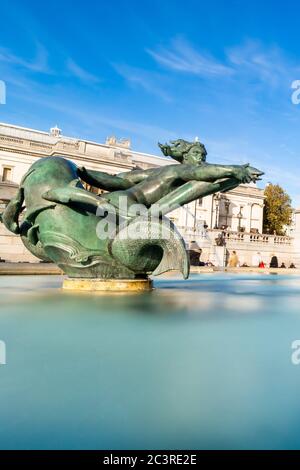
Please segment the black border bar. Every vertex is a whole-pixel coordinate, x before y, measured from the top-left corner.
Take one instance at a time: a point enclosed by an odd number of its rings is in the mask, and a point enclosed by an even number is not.
[[[95,468],[113,466],[119,465],[125,468],[135,468],[143,465],[164,467],[171,464],[174,467],[202,465],[217,465],[221,467],[228,464],[246,465],[261,464],[284,467],[290,464],[295,465],[299,459],[300,453],[298,450],[292,451],[224,451],[208,451],[204,450],[198,451],[182,450],[95,450],[5,450],[0,450],[0,465],[6,464],[17,464],[19,465],[30,464],[32,468],[43,468],[44,464],[50,467],[55,464],[64,464],[69,465],[74,463],[76,467],[89,468]]]

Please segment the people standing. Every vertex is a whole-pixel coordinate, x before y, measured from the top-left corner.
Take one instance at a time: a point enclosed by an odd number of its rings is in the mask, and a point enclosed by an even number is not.
[[[237,255],[236,251],[233,251],[231,255],[230,256],[228,263],[228,267],[235,268],[239,265],[239,259]]]
[[[202,250],[199,246],[196,241],[192,241],[190,247],[190,248],[188,251],[191,266],[200,266],[205,264],[200,261],[201,253],[202,255]]]
[[[270,264],[270,268],[278,268],[278,259],[276,255],[274,253],[271,258]]]
[[[254,255],[253,256],[252,261],[252,265],[255,267],[260,267],[261,263],[262,263],[262,259],[261,254],[262,253],[258,252]]]

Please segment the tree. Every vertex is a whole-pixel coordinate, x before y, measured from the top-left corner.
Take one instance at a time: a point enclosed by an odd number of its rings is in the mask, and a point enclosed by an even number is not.
[[[285,231],[285,227],[291,223],[292,218],[292,214],[291,199],[287,193],[280,185],[276,184],[275,185],[270,183],[265,189],[264,224],[264,232],[280,235],[284,235]]]

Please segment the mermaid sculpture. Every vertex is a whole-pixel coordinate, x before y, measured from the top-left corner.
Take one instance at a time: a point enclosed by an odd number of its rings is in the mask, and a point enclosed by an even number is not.
[[[178,161],[165,166],[144,170],[137,169],[116,175],[77,167],[74,163],[60,156],[43,158],[35,162],[24,176],[15,197],[10,201],[1,217],[4,224],[10,231],[21,236],[22,241],[29,251],[42,260],[55,262],[70,278],[123,279],[146,279],[149,274],[158,274],[175,269],[180,270],[186,279],[189,274],[189,264],[183,239],[169,219],[165,215],[177,208],[194,200],[220,191],[224,192],[234,188],[240,184],[258,180],[263,173],[248,165],[215,165],[206,163],[206,148],[199,142],[188,142],[181,139],[164,145],[159,144],[163,154]],[[83,182],[106,191],[99,196],[85,189]]]

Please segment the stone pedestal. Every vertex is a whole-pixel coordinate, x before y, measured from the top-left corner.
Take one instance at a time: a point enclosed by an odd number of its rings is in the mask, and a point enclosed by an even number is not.
[[[214,249],[214,257],[213,264],[218,267],[225,267],[226,263],[226,247],[224,246],[215,246]]]
[[[148,279],[135,279],[131,280],[121,279],[103,279],[71,278],[65,278],[63,282],[63,289],[67,290],[80,291],[87,291],[94,292],[92,291],[103,292],[121,292],[125,293],[128,292],[132,293],[137,292],[144,292],[151,291],[153,287],[152,284],[152,280]]]

